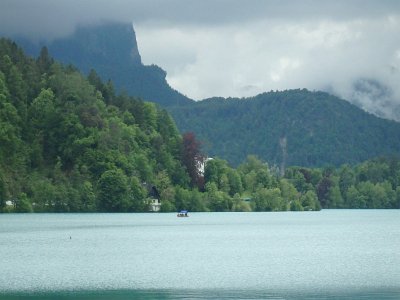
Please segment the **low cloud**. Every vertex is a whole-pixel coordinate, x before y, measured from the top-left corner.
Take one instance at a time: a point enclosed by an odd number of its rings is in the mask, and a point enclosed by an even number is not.
[[[65,1],[43,0],[3,0],[0,4],[0,33],[8,35],[23,35],[33,39],[50,40],[71,34],[78,25],[95,24],[104,21],[133,22],[137,35],[139,47],[143,61],[147,64],[157,64],[168,72],[167,80],[174,88],[197,100],[213,96],[251,96],[264,91],[297,88],[307,88],[311,90],[325,90],[356,103],[365,109],[383,116],[400,120],[400,33],[400,0],[342,0],[334,1],[322,0],[282,1],[266,0],[136,0],[85,0]]]
[[[233,97],[251,96],[265,91],[298,88],[307,88],[311,90],[325,90],[357,103],[368,110],[390,118],[398,118],[390,112],[390,107],[400,103],[400,39],[400,15],[391,14],[370,19],[360,18],[349,20],[311,20],[297,21],[263,20],[245,23],[240,26],[227,25],[202,28],[192,27],[176,27],[149,28],[142,26],[137,27],[138,41],[144,63],[156,63],[167,70],[169,83],[176,89],[197,100],[214,96]],[[392,92],[381,94],[367,82],[379,82],[379,87]],[[371,88],[360,90],[360,81]],[[159,51],[159,47],[164,47],[167,51]]]

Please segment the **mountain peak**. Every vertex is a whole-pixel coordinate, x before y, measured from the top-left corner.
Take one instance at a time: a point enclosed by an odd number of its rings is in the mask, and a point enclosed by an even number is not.
[[[125,23],[105,22],[101,24],[93,25],[78,26],[74,33],[67,37],[57,39],[48,44],[34,45],[26,41],[20,41],[21,46],[30,54],[37,56],[41,46],[47,46],[51,55],[56,59],[66,64],[72,64],[76,66],[83,72],[88,74],[91,69],[95,69],[101,78],[105,81],[111,79],[118,91],[126,91],[129,95],[142,98],[143,100],[155,102],[165,107],[190,103],[194,101],[170,87],[166,80],[166,72],[161,68],[155,65],[146,66],[142,64],[141,57],[138,48],[135,32],[131,23]]]
[[[66,38],[56,40],[48,46],[51,54],[65,63],[77,64],[80,69],[86,73],[97,65],[107,65],[111,68],[116,67],[122,62],[126,65],[133,67],[142,65],[141,58],[138,49],[135,32],[132,25],[128,23],[112,23],[109,22],[98,25],[82,26],[78,26],[73,35]]]

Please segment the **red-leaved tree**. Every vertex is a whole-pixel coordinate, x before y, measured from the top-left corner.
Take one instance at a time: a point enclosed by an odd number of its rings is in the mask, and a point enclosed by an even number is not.
[[[183,135],[183,148],[182,161],[188,172],[191,182],[192,187],[198,187],[201,191],[204,187],[204,180],[202,168],[204,165],[204,156],[201,152],[201,143],[196,139],[195,134],[191,132],[188,132]]]

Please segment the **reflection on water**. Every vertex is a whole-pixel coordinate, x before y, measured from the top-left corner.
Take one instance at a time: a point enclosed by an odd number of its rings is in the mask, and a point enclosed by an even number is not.
[[[304,299],[315,300],[330,300],[337,299],[348,300],[352,299],[375,300],[379,299],[386,300],[390,300],[399,299],[400,293],[400,289],[384,289],[386,290],[362,291],[343,291],[307,292],[281,291],[267,292],[252,290],[138,290],[134,291],[130,290],[106,291],[74,291],[66,292],[59,291],[55,292],[17,293],[0,293],[0,299],[15,300],[48,300],[59,299],[94,300],[96,299],[101,300],[110,299],[117,300],[140,299],[259,299],[282,300],[300,300]]]
[[[400,210],[325,210],[320,212],[284,213],[192,213],[189,218],[177,218],[175,214],[54,214],[0,215],[0,299],[202,299],[400,299]]]

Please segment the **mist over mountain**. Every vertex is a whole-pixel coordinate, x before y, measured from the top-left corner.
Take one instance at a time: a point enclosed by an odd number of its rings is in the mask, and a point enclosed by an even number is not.
[[[226,159],[233,165],[238,165],[250,154],[255,154],[264,160],[282,167],[290,165],[319,166],[331,164],[356,163],[380,155],[387,155],[399,153],[400,145],[400,124],[381,119],[339,98],[323,92],[311,92],[307,90],[298,90],[264,93],[254,97],[244,98],[214,98],[195,102],[171,88],[166,81],[166,72],[156,65],[146,66],[142,64],[133,28],[130,24],[106,23],[100,26],[78,27],[74,34],[68,37],[57,39],[47,44],[50,54],[60,61],[73,64],[87,74],[91,68],[95,69],[103,80],[111,79],[118,90],[125,90],[129,95],[155,102],[168,109],[173,116],[181,132],[192,131],[203,141],[204,150],[211,156],[216,156]],[[400,110],[392,105],[392,90],[379,81],[369,78],[361,78],[352,84],[349,99],[364,109],[382,117],[396,119]],[[29,53],[36,55],[45,43],[34,44],[22,39],[18,40]]]
[[[365,110],[383,118],[386,118],[398,121],[400,121],[400,105],[396,103],[394,94],[391,88],[387,86],[383,83],[375,79],[367,78],[360,78],[354,82],[352,88],[352,92],[349,96],[350,101],[354,104],[364,109]]]
[[[28,39],[24,38],[16,38],[17,42],[21,45],[28,54],[35,56],[39,54],[41,47],[46,46],[53,57],[58,60],[66,64],[72,64],[76,66],[83,72],[88,74],[91,69],[95,69],[101,78],[106,81],[110,79],[113,81],[117,90],[126,92],[130,95],[141,98],[145,100],[156,102],[164,106],[172,104],[177,105],[184,103],[190,102],[191,100],[170,87],[166,80],[166,72],[158,66],[154,65],[147,66],[142,64],[137,44],[134,30],[131,24],[127,23],[103,23],[102,25],[94,26],[79,26],[72,35],[49,42],[32,42]]]

